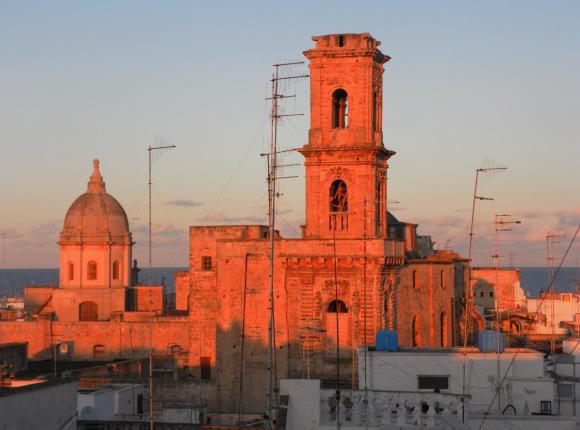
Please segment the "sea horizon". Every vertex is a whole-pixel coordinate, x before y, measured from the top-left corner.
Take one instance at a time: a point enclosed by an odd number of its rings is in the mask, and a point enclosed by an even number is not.
[[[59,284],[59,268],[35,268],[19,269],[7,268],[0,270],[0,297],[5,296],[22,297],[25,287],[55,286]],[[520,283],[529,298],[537,297],[541,291],[545,291],[548,287],[547,267],[522,267],[514,267],[520,270]],[[168,293],[174,292],[175,282],[175,272],[188,271],[188,267],[153,267],[150,277],[148,268],[140,268],[139,278],[141,283],[164,284]],[[580,288],[580,269],[576,267],[562,267],[555,279],[553,287],[554,291],[572,291],[576,288]],[[553,268],[554,274],[557,268]]]

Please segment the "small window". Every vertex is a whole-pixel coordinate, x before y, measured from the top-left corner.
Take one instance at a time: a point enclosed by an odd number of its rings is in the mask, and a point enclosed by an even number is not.
[[[332,96],[332,128],[339,128],[343,129],[348,127],[348,96],[346,91],[342,89],[337,89]]]
[[[210,380],[211,378],[211,357],[200,357],[200,362],[201,380]]]
[[[87,264],[87,279],[90,280],[96,280],[97,278],[97,263],[94,261],[89,261]]]
[[[551,405],[552,407],[552,402],[550,401],[541,401],[540,404],[541,408],[540,413],[543,415],[550,415],[552,414],[552,410]]]
[[[444,272],[445,271],[441,270],[440,275],[440,282],[441,288],[445,288],[445,285]]]
[[[118,280],[120,277],[120,266],[118,261],[114,261],[112,267],[112,276],[113,280]]]
[[[489,297],[492,298],[494,297],[494,295],[493,291],[490,291],[489,293]]]
[[[74,264],[71,262],[69,262],[68,265],[68,280],[70,281],[74,280]]]
[[[174,344],[169,347],[169,352],[172,354],[174,354],[178,353],[183,352],[183,348],[179,345],[178,344]]]
[[[93,358],[97,359],[102,358],[103,358],[105,352],[105,348],[104,345],[98,344],[99,345],[94,345],[93,350]]]
[[[484,296],[484,292],[482,292],[484,291],[480,292],[480,297],[483,298]]]
[[[144,412],[144,398],[143,394],[138,394],[137,399],[137,414],[143,414]]]
[[[412,275],[412,282],[413,288],[418,288],[419,284],[418,273],[416,270],[413,270]]]
[[[340,300],[333,300],[328,304],[327,308],[327,312],[330,313],[347,313],[348,311],[346,304]]]
[[[411,329],[412,335],[412,345],[413,347],[417,347],[421,346],[421,324],[420,320],[418,316],[415,316],[412,321],[412,325]]]
[[[338,38],[338,45],[339,47],[343,47],[344,45],[344,37],[343,35],[339,35]]]
[[[377,112],[378,108],[377,101],[377,91],[375,90],[373,91],[372,102],[372,127],[373,131],[377,130]]]
[[[449,376],[445,375],[441,376],[437,375],[418,375],[418,389],[423,390],[449,390]]]
[[[210,256],[203,256],[202,259],[202,270],[207,271],[213,270],[212,269],[212,257]]]

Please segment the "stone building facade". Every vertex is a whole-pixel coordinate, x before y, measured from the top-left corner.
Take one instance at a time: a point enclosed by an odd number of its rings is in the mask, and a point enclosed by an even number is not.
[[[402,347],[449,347],[456,337],[457,306],[468,275],[467,262],[456,254],[433,251],[429,237],[417,236],[417,225],[398,221],[387,209],[387,172],[389,159],[395,154],[383,146],[382,127],[383,66],[390,59],[378,49],[380,43],[368,34],[343,34],[314,37],[315,47],[303,53],[310,61],[311,125],[308,144],[298,150],[305,158],[306,191],[306,221],[299,239],[284,239],[276,232],[274,247],[275,370],[278,377],[313,377],[348,385],[355,382],[356,348],[374,344],[377,331],[383,329],[397,330]],[[211,363],[216,389],[216,403],[226,409],[241,409],[258,411],[263,403],[267,384],[267,358],[269,307],[269,268],[270,242],[268,226],[194,226],[190,228],[189,270],[177,275],[176,302],[193,314],[194,332],[203,333],[199,340],[199,363]],[[242,396],[231,396],[237,386]]]
[[[308,144],[299,149],[305,160],[306,190],[306,221],[299,239],[285,239],[275,232],[274,248],[275,372],[278,377],[310,377],[350,385],[356,383],[356,348],[374,344],[378,329],[396,330],[402,347],[435,347],[452,345],[457,337],[458,304],[466,281],[468,262],[454,253],[434,251],[429,236],[417,236],[417,225],[397,220],[387,209],[387,169],[394,152],[384,147],[382,130],[383,66],[390,59],[379,50],[380,43],[368,34],[339,34],[314,37],[315,47],[304,53],[310,61],[311,125]],[[67,342],[71,359],[137,358],[152,348],[155,353],[173,354],[180,364],[188,367],[212,411],[262,412],[267,384],[268,305],[270,240],[268,227],[259,225],[219,226],[192,226],[189,231],[189,269],[176,274],[176,310],[173,314],[164,309],[161,286],[139,286],[130,281],[132,237],[123,207],[107,192],[96,162],[86,193],[74,202],[67,214],[59,242],[61,253],[60,287],[26,289],[27,320],[0,322],[0,342],[28,341],[30,359],[51,358],[58,345]]]

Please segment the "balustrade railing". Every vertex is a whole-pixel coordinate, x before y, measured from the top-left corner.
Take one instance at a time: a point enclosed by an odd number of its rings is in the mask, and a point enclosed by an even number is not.
[[[341,390],[339,407],[337,407],[336,390],[321,390],[320,419],[320,424],[325,425],[335,424],[338,417],[341,427],[369,426],[378,427],[389,425],[404,428],[439,428],[443,429],[462,428],[462,411],[463,405],[462,396],[441,393],[405,392],[399,392],[351,390]],[[339,413],[337,418],[337,409]]]

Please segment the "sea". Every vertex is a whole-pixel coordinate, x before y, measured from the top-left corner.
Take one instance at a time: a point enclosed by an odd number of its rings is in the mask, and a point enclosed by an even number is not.
[[[19,297],[23,295],[24,288],[37,286],[58,285],[59,281],[59,269],[0,269],[0,296]],[[545,291],[548,286],[548,273],[546,267],[521,267],[520,272],[521,284],[529,298],[535,298],[539,296],[540,291]],[[148,269],[141,269],[139,276],[141,284],[146,284],[150,282],[155,285],[165,284],[167,293],[173,292],[175,285],[175,272],[188,270],[186,268],[153,268],[150,273]],[[554,281],[554,291],[575,291],[580,280],[580,268],[561,268]]]
[[[59,269],[0,269],[0,296],[19,297],[23,296],[24,288],[27,287],[59,285]],[[183,271],[187,271],[187,268],[174,267],[176,268],[153,268],[150,273],[148,268],[140,269],[139,276],[139,280],[141,284],[166,285],[165,293],[171,293],[175,291],[175,272]]]

